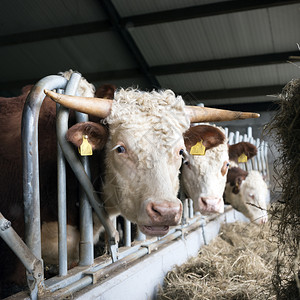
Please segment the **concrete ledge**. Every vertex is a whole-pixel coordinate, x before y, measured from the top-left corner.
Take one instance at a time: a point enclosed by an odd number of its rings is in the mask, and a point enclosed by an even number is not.
[[[115,273],[110,275],[105,281],[88,287],[81,291],[73,295],[72,299],[80,299],[84,300],[89,299],[113,300],[117,299],[128,300],[142,300],[155,299],[159,286],[163,284],[164,276],[176,265],[180,265],[187,261],[191,256],[196,256],[200,249],[204,244],[209,243],[212,239],[218,235],[222,223],[229,223],[237,221],[249,221],[242,214],[230,208],[228,211],[212,220],[205,225],[187,234],[185,238],[180,238],[165,245],[134,263],[125,269],[119,270]]]

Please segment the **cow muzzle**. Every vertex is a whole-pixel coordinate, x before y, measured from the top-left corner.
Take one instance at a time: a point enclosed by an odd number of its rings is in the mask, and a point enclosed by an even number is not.
[[[223,198],[213,197],[199,197],[198,201],[198,205],[200,213],[204,215],[207,215],[215,213],[223,213],[224,211],[224,205]]]
[[[165,200],[155,201],[151,201],[147,204],[146,208],[146,212],[149,221],[147,225],[139,225],[140,230],[145,234],[151,236],[162,236],[168,233],[169,229],[169,226],[173,226],[178,225],[181,219],[182,213],[182,203],[178,198],[177,201],[172,201],[172,202]]]

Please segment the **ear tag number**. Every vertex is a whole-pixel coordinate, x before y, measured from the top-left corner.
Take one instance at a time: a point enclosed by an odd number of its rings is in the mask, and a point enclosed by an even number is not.
[[[81,156],[89,156],[93,154],[92,150],[92,146],[91,145],[88,141],[88,136],[86,135],[83,136],[83,141],[81,145],[80,146],[79,148],[78,146],[78,150]]]
[[[205,155],[206,147],[201,143],[204,141],[200,140],[202,141],[196,143],[195,145],[191,147],[190,154],[193,155]]]
[[[247,157],[244,153],[242,154],[238,157],[238,163],[243,163],[247,162]]]

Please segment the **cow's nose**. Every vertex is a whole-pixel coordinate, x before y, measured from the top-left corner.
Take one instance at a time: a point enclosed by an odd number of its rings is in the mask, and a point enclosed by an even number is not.
[[[147,213],[151,220],[153,226],[154,225],[164,225],[173,226],[178,224],[181,218],[182,212],[182,205],[180,200],[178,199],[179,200],[175,202],[173,201],[171,202],[166,200],[162,201],[152,201],[147,205],[146,210]]]
[[[224,203],[222,198],[210,196],[206,196],[208,197],[200,197],[198,200],[199,208],[201,213],[205,215],[215,213],[223,213],[224,211]]]

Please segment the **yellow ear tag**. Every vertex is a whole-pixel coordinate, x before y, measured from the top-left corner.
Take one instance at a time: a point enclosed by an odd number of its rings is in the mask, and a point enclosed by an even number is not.
[[[202,139],[201,141],[196,143],[195,145],[191,147],[190,154],[193,155],[205,155],[205,152],[206,148],[202,143]]]
[[[243,163],[247,162],[247,157],[244,153],[242,154],[238,157],[238,163]]]
[[[83,136],[83,141],[81,145],[80,146],[79,148],[78,146],[78,150],[81,156],[89,156],[93,154],[92,150],[92,146],[91,145],[88,141],[88,136],[86,135]]]

